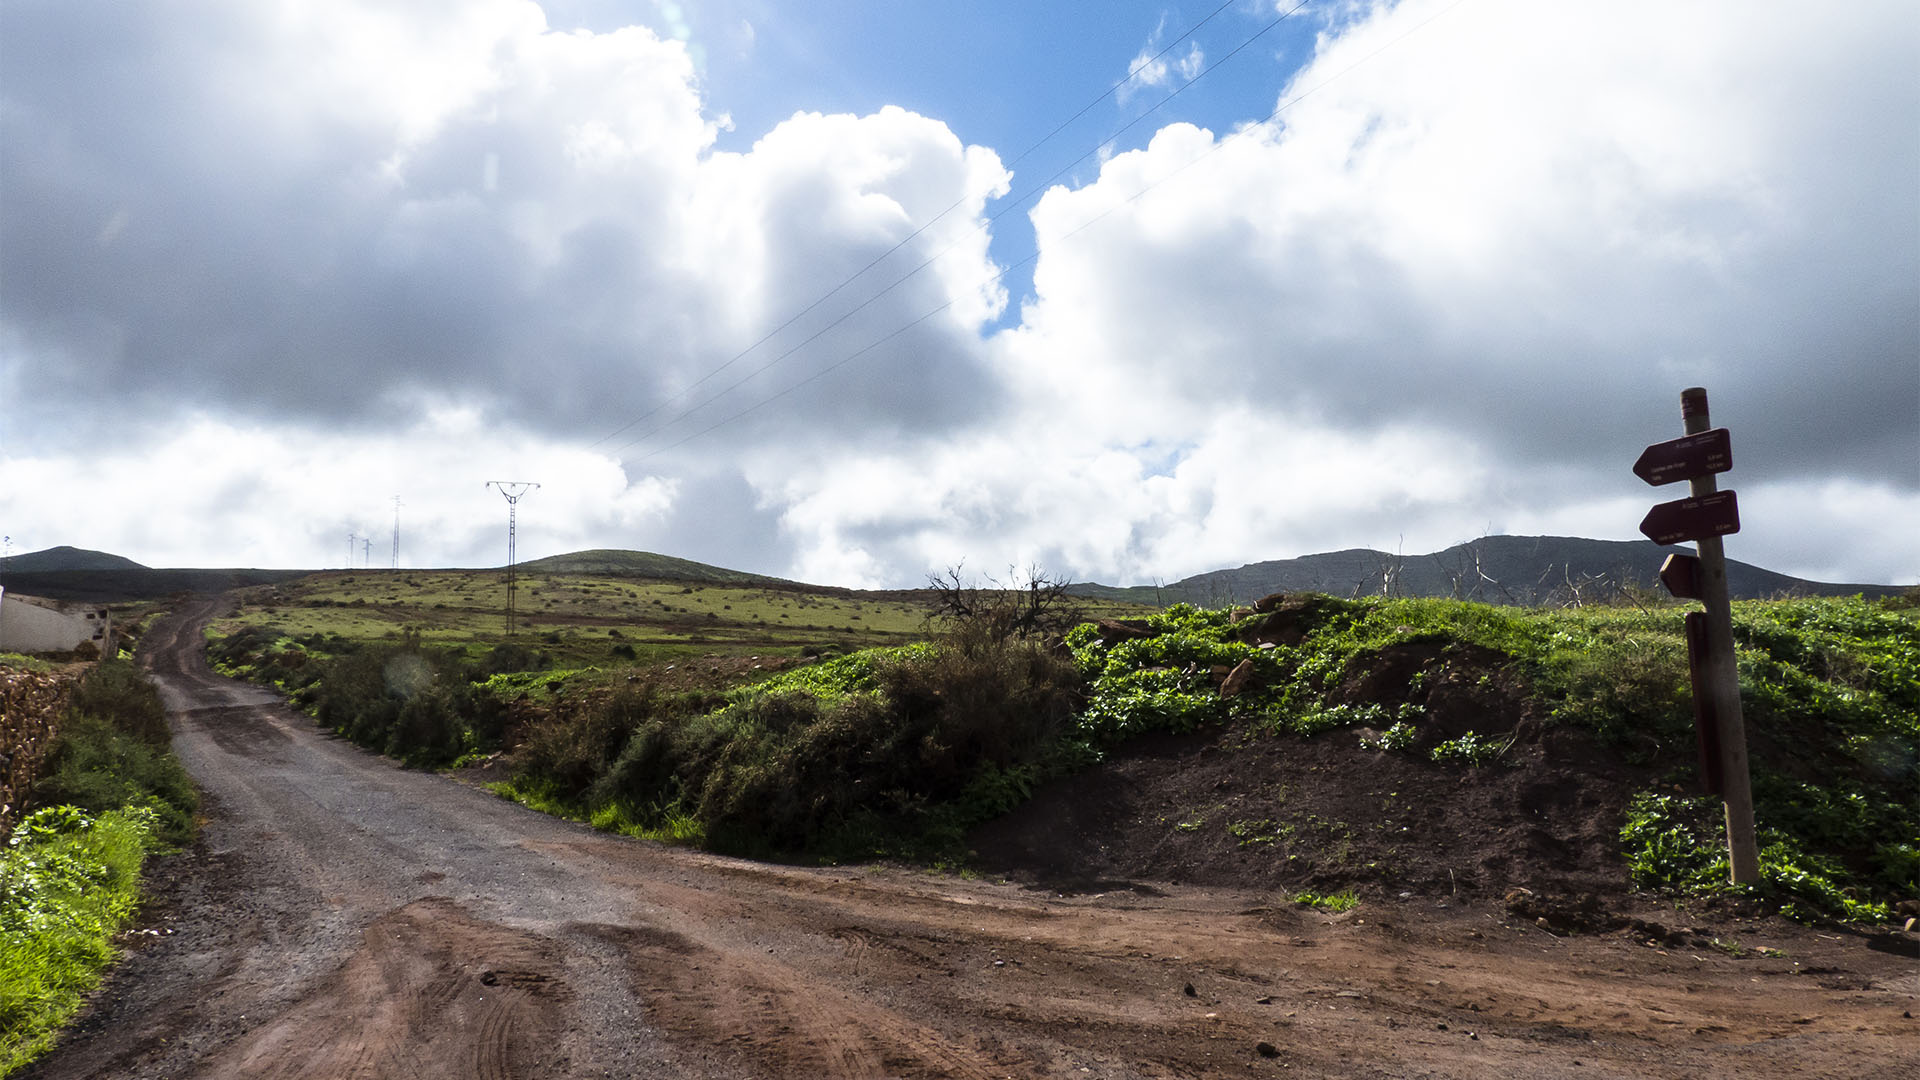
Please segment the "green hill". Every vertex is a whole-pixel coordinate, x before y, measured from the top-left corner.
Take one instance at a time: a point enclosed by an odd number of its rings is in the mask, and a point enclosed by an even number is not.
[[[1374,595],[1451,598],[1517,605],[1555,604],[1605,597],[1627,586],[1657,587],[1658,568],[1668,554],[1691,550],[1644,541],[1608,541],[1566,537],[1491,536],[1423,555],[1401,555],[1370,549],[1350,549],[1203,573],[1161,586],[1114,587],[1092,584],[1075,586],[1072,591],[1087,596],[1160,605],[1184,602],[1210,606],[1249,602],[1274,592],[1320,592],[1343,597]],[[1735,599],[1759,599],[1783,596],[1886,596],[1906,591],[1898,586],[1824,583],[1797,578],[1729,558],[1729,591]]]
[[[661,554],[627,550],[595,549],[536,559],[519,564],[521,570],[534,573],[615,575],[665,580],[748,585],[790,585],[785,579],[732,570]]]

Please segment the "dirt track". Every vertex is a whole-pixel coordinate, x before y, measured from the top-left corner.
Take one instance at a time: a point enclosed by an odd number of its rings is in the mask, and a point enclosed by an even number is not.
[[[33,1077],[1169,1077],[1173,1076],[1620,1077],[1920,1076],[1920,970],[1904,939],[1801,929],[1778,923],[1716,927],[1750,950],[1743,956],[1622,936],[1560,938],[1533,924],[1423,896],[1328,917],[1249,892],[1108,881],[1072,895],[889,868],[807,869],[748,863],[611,837],[530,812],[440,776],[410,772],[323,735],[261,690],[211,676],[198,649],[209,602],[155,628],[146,653],[174,717],[177,751],[208,794],[209,819],[199,846],[156,867],[158,899],[126,962],[61,1047],[26,1074]]]

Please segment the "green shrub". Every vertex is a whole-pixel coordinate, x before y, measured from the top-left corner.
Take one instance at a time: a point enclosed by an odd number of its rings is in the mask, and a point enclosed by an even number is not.
[[[73,712],[109,720],[116,729],[144,742],[163,747],[170,743],[164,707],[154,686],[134,665],[125,661],[115,660],[94,664],[76,683],[69,701],[69,709]]]
[[[367,647],[314,664],[316,675],[307,696],[319,721],[354,742],[418,767],[445,766],[467,753],[496,746],[505,726],[505,707],[497,698],[469,682],[456,654],[421,648],[417,636],[410,634],[400,645]]]
[[[784,672],[721,697],[661,694],[648,683],[634,684],[600,704],[574,707],[535,727],[520,755],[515,791],[633,831],[670,828],[679,835],[699,834],[712,847],[737,851],[807,851],[863,855],[937,831],[945,844],[957,839],[961,818],[1004,811],[1031,789],[1039,763],[1070,729],[1080,682],[1070,663],[1036,640],[956,632],[939,643],[868,651]]]
[[[69,804],[97,814],[132,806],[148,808],[154,816],[156,836],[175,846],[190,841],[199,797],[190,779],[175,757],[163,749],[115,728],[109,721],[81,713],[64,722],[49,751],[45,774],[34,786],[34,801],[40,805]]]
[[[76,684],[65,717],[48,749],[43,774],[32,789],[34,806],[69,804],[98,815],[130,806],[147,808],[155,816],[155,835],[168,844],[183,844],[191,838],[198,794],[186,772],[170,752],[165,713],[154,688],[134,666],[121,660],[97,663]]]
[[[152,842],[153,814],[143,809],[114,810],[94,818],[68,806],[41,809],[23,820],[0,853],[0,1075],[10,1075],[50,1047],[61,1025],[75,1012],[116,954],[111,941],[137,908],[140,868]]]
[[[1888,905],[1871,900],[1834,858],[1809,852],[1802,839],[1779,829],[1763,827],[1759,830],[1761,882],[1743,888],[1730,884],[1722,804],[1716,797],[1684,798],[1641,793],[1631,801],[1620,839],[1634,882],[1641,887],[1676,893],[1746,895],[1794,917],[1878,921],[1889,917]]]
[[[1435,746],[1430,753],[1431,760],[1445,764],[1466,764],[1477,768],[1491,763],[1507,751],[1511,744],[1511,739],[1502,740],[1482,736],[1475,732],[1469,731],[1457,738],[1444,741]]]

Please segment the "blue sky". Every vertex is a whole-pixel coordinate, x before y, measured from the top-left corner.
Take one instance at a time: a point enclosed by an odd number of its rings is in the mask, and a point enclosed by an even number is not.
[[[1624,0],[1602,7],[1505,0],[1323,0],[1307,7],[1030,201],[1015,201],[1144,112],[1190,71],[1222,59],[1280,11],[1270,0],[1235,2],[1171,54],[1160,82],[1094,100],[1214,5],[331,0],[203,0],[131,8],[112,0],[0,0],[0,527],[19,552],[70,543],[161,565],[337,566],[346,533],[381,535],[402,497],[406,566],[494,565],[504,553],[496,479],[540,481],[520,510],[520,554],[630,547],[827,584],[912,587],[945,567],[1041,566],[1073,578],[1127,584],[1350,546],[1426,552],[1491,532],[1631,539],[1655,492],[1628,471],[1643,445],[1677,436],[1679,390],[1703,384],[1732,436],[1744,525],[1731,556],[1825,581],[1920,581],[1920,27],[1907,0],[1815,7],[1778,0]],[[1029,157],[1020,154],[1091,101],[1092,108]]]
[[[637,19],[663,35],[685,39],[705,74],[707,107],[733,120],[716,141],[717,148],[742,151],[795,111],[866,114],[891,104],[943,120],[961,140],[996,148],[1014,171],[1012,192],[990,205],[993,255],[1009,273],[1009,291],[1025,296],[1031,269],[1017,265],[1035,252],[1025,217],[1046,180],[1077,186],[1096,175],[1103,156],[1140,148],[1165,124],[1185,120],[1221,133],[1270,115],[1287,80],[1306,61],[1329,16],[1314,7],[1268,0],[1209,0],[1184,6],[1137,2],[932,4],[870,2],[783,4],[730,0],[708,3],[584,2],[549,6],[553,27],[607,30]],[[1124,85],[1130,73],[1164,52],[1165,81]]]

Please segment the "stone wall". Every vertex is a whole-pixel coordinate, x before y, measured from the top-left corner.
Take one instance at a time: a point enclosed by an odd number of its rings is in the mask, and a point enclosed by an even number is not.
[[[55,730],[58,718],[62,716],[71,690],[71,680],[63,676],[0,668],[0,839],[9,834],[18,821]]]

